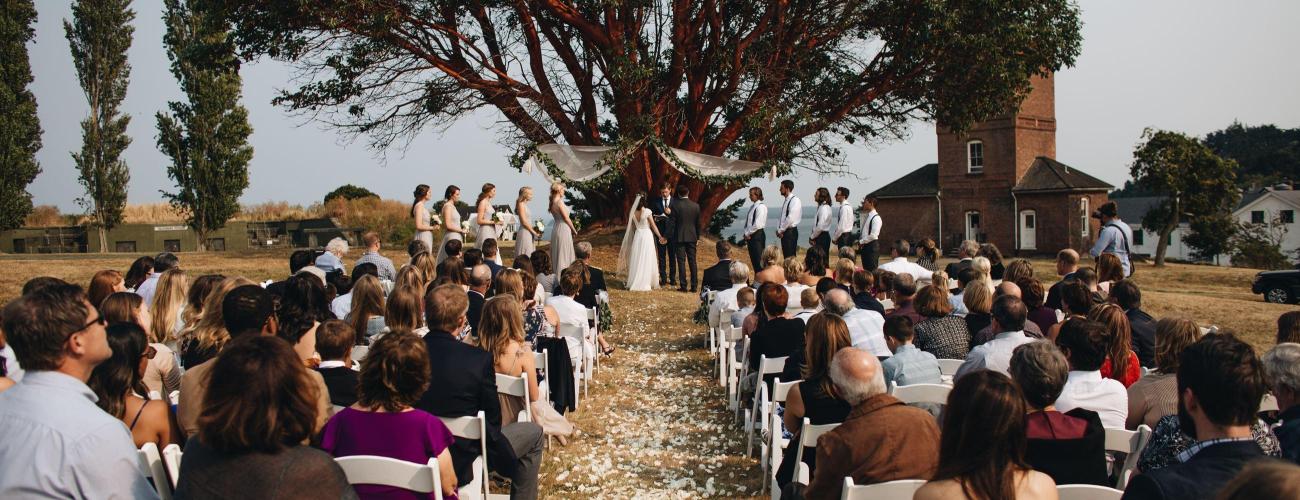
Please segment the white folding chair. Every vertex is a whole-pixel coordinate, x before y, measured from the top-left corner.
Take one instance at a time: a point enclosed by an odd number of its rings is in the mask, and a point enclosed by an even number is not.
[[[351,358],[354,363],[358,365],[368,354],[369,346],[357,345],[352,348]]]
[[[180,472],[180,467],[183,453],[179,445],[175,444],[170,444],[162,450],[163,461],[173,489],[177,486]]]
[[[1280,411],[1276,397],[1270,393],[1266,393],[1263,398],[1260,405],[1259,412]]]
[[[458,478],[462,483],[458,489],[458,497],[465,500],[476,498],[487,499],[489,495],[489,474],[487,465],[486,424],[485,412],[479,410],[475,416],[469,416],[453,418],[439,417],[457,439],[478,440],[480,445],[480,456],[476,458],[472,465],[474,478],[466,482],[464,478]]]
[[[137,454],[141,471],[153,484],[155,489],[162,500],[171,500],[173,493],[174,483],[170,479],[157,445],[152,442],[148,442],[137,450]]]
[[[734,355],[734,348],[732,351],[728,369],[728,408],[736,413],[735,419],[739,423],[740,413],[739,405],[740,387],[740,380],[744,378],[748,371],[748,361],[750,345],[750,337],[744,337],[741,347],[741,354],[738,360]]]
[[[433,494],[435,499],[443,499],[439,465],[436,457],[430,458],[426,464],[413,463],[388,457],[365,455],[337,457],[334,461],[341,467],[350,485],[374,485],[394,487],[418,493]]]
[[[1073,484],[1066,485],[1057,485],[1058,500],[1121,500],[1124,491],[1116,489],[1095,485]]]
[[[952,388],[950,386],[941,384],[916,384],[900,386],[895,382],[891,382],[889,393],[906,404],[921,404],[925,403],[942,405],[946,405],[948,395]]]
[[[851,477],[845,477],[840,500],[911,500],[915,492],[927,482],[925,480],[913,479],[898,480],[866,485],[856,485]]]
[[[880,301],[879,301],[884,309],[887,311],[894,309],[894,302],[890,299],[885,299]]]
[[[535,365],[540,373],[538,379],[539,397],[539,401],[549,402],[549,384],[547,381],[550,375],[549,370],[548,349],[544,349],[539,353],[533,353]]]
[[[727,335],[727,330],[731,328],[731,317],[737,310],[729,308],[719,310],[718,320],[716,325],[711,325],[710,334],[710,341],[709,348],[712,354],[716,356],[720,356],[722,346]]]
[[[755,434],[761,435],[762,431],[767,427],[767,420],[764,411],[770,399],[767,386],[763,381],[764,375],[775,374],[780,374],[783,370],[788,357],[784,356],[770,359],[765,356],[761,356],[757,372],[753,402],[749,408],[745,409],[745,429],[747,436],[747,456],[752,455]]]
[[[1116,488],[1121,489],[1125,488],[1136,467],[1140,453],[1145,446],[1151,435],[1151,428],[1146,425],[1140,425],[1134,432],[1123,429],[1105,429],[1105,447],[1108,452],[1123,453],[1127,454],[1123,464],[1117,475]]]
[[[790,389],[802,381],[782,382],[779,377],[774,380],[772,398],[764,410],[764,419],[768,422],[767,426],[768,432],[766,441],[762,445],[762,460],[764,475],[770,482],[770,494],[775,495],[779,487],[776,483],[774,475],[783,457],[784,449],[789,445],[789,440],[783,437],[781,416],[776,411],[778,404],[783,405],[787,400]]]
[[[807,417],[804,417],[801,424],[799,445],[796,451],[796,460],[795,464],[796,470],[794,478],[795,481],[805,485],[809,484],[811,472],[802,460],[806,448],[816,448],[818,437],[838,427],[841,423],[836,423],[817,425],[812,425]]]
[[[497,393],[516,397],[520,397],[524,399],[524,409],[519,412],[517,417],[518,421],[525,422],[531,421],[530,413],[531,403],[530,395],[528,389],[528,373],[524,372],[520,377],[514,377],[498,373],[496,375]]]
[[[589,339],[593,346],[597,344],[597,340],[599,335],[599,312],[598,308],[587,308],[589,325],[591,325],[587,334]],[[590,365],[591,371],[585,375],[587,379],[591,379],[599,365],[599,356],[593,353]]]
[[[581,398],[586,396],[587,383],[591,356],[588,350],[588,343],[585,337],[587,329],[582,326],[560,323],[557,334],[567,339],[575,339],[579,345],[578,365],[573,367],[575,408],[577,407]],[[569,347],[572,348],[572,342]],[[570,355],[572,360],[572,352]]]
[[[946,383],[951,383],[955,374],[964,362],[962,359],[937,359],[941,374],[941,380]]]
[[[741,336],[741,332],[739,328],[732,327],[729,321],[719,329],[719,340],[717,357],[720,387],[727,387],[727,385],[730,362],[734,356],[734,351],[728,354],[727,349],[734,349],[734,344]]]

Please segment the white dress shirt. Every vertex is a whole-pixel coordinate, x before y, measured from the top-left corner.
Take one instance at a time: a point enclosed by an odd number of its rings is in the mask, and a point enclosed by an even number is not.
[[[929,280],[933,278],[933,273],[927,269],[917,264],[911,262],[905,257],[900,256],[886,263],[879,266],[880,269],[892,272],[896,274],[910,274],[915,280]]]
[[[744,236],[751,236],[757,232],[764,230],[767,217],[767,206],[760,202],[751,205],[751,208],[747,216],[744,232]]]
[[[853,208],[846,202],[842,202],[839,207],[836,223],[832,231],[832,239],[838,239],[843,235],[852,232],[854,224],[853,215]]]
[[[1025,335],[1023,331],[999,332],[993,339],[972,349],[961,366],[954,375],[954,380],[958,379],[966,374],[983,369],[993,370],[1008,375],[1009,366],[1013,351],[1019,346],[1036,340]]]
[[[340,295],[333,300],[330,305],[330,309],[337,319],[345,319],[350,314],[352,307],[351,303],[352,299],[352,293],[350,292],[346,294]]]
[[[861,244],[866,244],[878,240],[882,224],[882,220],[874,209],[869,212],[862,215],[862,230],[859,242]]]
[[[798,197],[792,194],[784,201],[781,217],[779,220],[778,231],[782,232],[791,228],[796,228],[802,216],[802,209],[801,202]]]
[[[832,222],[832,210],[829,204],[819,204],[816,209],[814,226],[811,237],[817,237],[831,230]]]
[[[588,309],[571,297],[563,295],[552,296],[545,303],[556,310],[560,325],[565,325],[581,327],[584,332],[589,328],[587,313]],[[571,362],[574,367],[578,367],[581,361],[582,350],[583,346],[579,339],[565,335],[564,338],[568,347]],[[592,355],[593,347],[590,341],[586,339],[586,333],[584,333],[583,339],[587,344],[588,357]]]
[[[786,288],[788,296],[787,309],[792,315],[802,311],[802,306],[801,297],[803,290],[809,288],[808,286],[800,283],[787,283],[783,286]]]
[[[1097,412],[1105,428],[1124,429],[1128,410],[1128,397],[1127,390],[1122,383],[1116,380],[1102,377],[1099,371],[1070,371],[1062,392],[1055,404],[1057,410],[1064,413],[1076,408],[1082,408]]]
[[[892,355],[885,341],[883,330],[885,321],[882,315],[875,311],[867,309],[854,308],[842,317],[849,330],[852,346],[856,348],[869,351],[877,357],[887,357]]]
[[[709,321],[708,323],[710,327],[721,327],[723,321],[730,321],[730,313],[734,312],[739,309],[737,302],[737,294],[739,290],[747,286],[742,283],[740,284],[733,284],[731,288],[723,290],[717,292],[709,311]],[[727,312],[725,316],[722,313]]]

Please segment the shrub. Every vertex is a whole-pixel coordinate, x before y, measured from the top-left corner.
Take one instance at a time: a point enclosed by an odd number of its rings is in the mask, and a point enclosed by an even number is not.
[[[34,207],[31,213],[25,218],[24,227],[53,227],[64,226],[70,224],[69,217],[62,215],[57,206],[51,205],[39,205]]]
[[[366,188],[348,184],[346,184],[325,195],[322,201],[327,204],[332,200],[336,198],[343,198],[347,200],[352,200],[371,197],[378,198],[379,196]]]
[[[1289,268],[1290,264],[1286,256],[1281,249],[1281,243],[1286,233],[1286,227],[1278,217],[1266,224],[1240,224],[1231,244],[1234,250],[1232,257],[1232,265],[1237,266],[1264,269],[1282,269]]]
[[[412,238],[414,229],[409,212],[409,205],[403,202],[372,197],[349,199],[337,197],[324,205],[324,212],[326,216],[337,219],[341,226],[349,228],[358,228],[379,233],[384,242],[390,245],[405,245]]]

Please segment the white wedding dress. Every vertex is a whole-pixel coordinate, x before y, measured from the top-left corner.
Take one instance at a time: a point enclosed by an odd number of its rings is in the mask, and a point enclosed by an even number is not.
[[[658,264],[655,245],[655,237],[650,227],[652,213],[649,209],[643,208],[629,220],[629,227],[630,236],[625,236],[624,247],[620,253],[624,258],[620,259],[622,264],[626,266],[626,281],[628,289],[634,291],[649,291],[658,287]]]

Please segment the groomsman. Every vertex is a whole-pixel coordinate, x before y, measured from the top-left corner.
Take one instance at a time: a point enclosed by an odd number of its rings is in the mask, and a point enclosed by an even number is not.
[[[685,185],[679,185],[676,190],[677,199],[672,199],[669,212],[674,226],[676,243],[674,248],[676,260],[677,279],[680,291],[688,291],[686,271],[689,265],[689,292],[697,292],[698,279],[696,252],[699,230],[700,206],[688,198],[689,190]]]
[[[659,192],[659,196],[650,198],[647,204],[652,213],[652,218],[659,230],[660,234],[668,241],[662,244],[657,240],[655,242],[659,272],[659,279],[661,286],[675,284],[676,273],[675,242],[673,219],[670,213],[672,187],[667,183],[663,183]]]
[[[761,256],[765,246],[765,224],[767,217],[767,208],[763,201],[763,193],[760,187],[750,187],[749,192],[749,199],[752,204],[746,219],[746,223],[743,232],[744,238],[753,269],[761,269]]]
[[[853,209],[847,202],[850,193],[848,189],[842,186],[837,188],[835,197],[835,201],[839,204],[838,216],[832,232],[832,238],[836,249],[843,247],[852,247],[852,242],[851,235],[854,225]]]
[[[861,210],[863,221],[861,225],[862,229],[859,241],[859,253],[861,257],[863,268],[868,271],[873,271],[877,269],[879,256],[879,236],[883,221],[875,209],[876,199],[867,196],[862,203]]]
[[[830,253],[832,222],[831,196],[827,188],[821,186],[815,191],[814,200],[817,206],[815,213],[814,226],[809,239],[810,246],[821,247],[824,256],[829,259]]]
[[[793,181],[787,179],[782,181],[780,185],[780,194],[785,198],[782,208],[782,212],[778,224],[777,235],[781,242],[783,257],[791,257],[797,255],[798,243],[798,225],[802,215],[802,207],[799,198],[793,194],[794,185]]]

